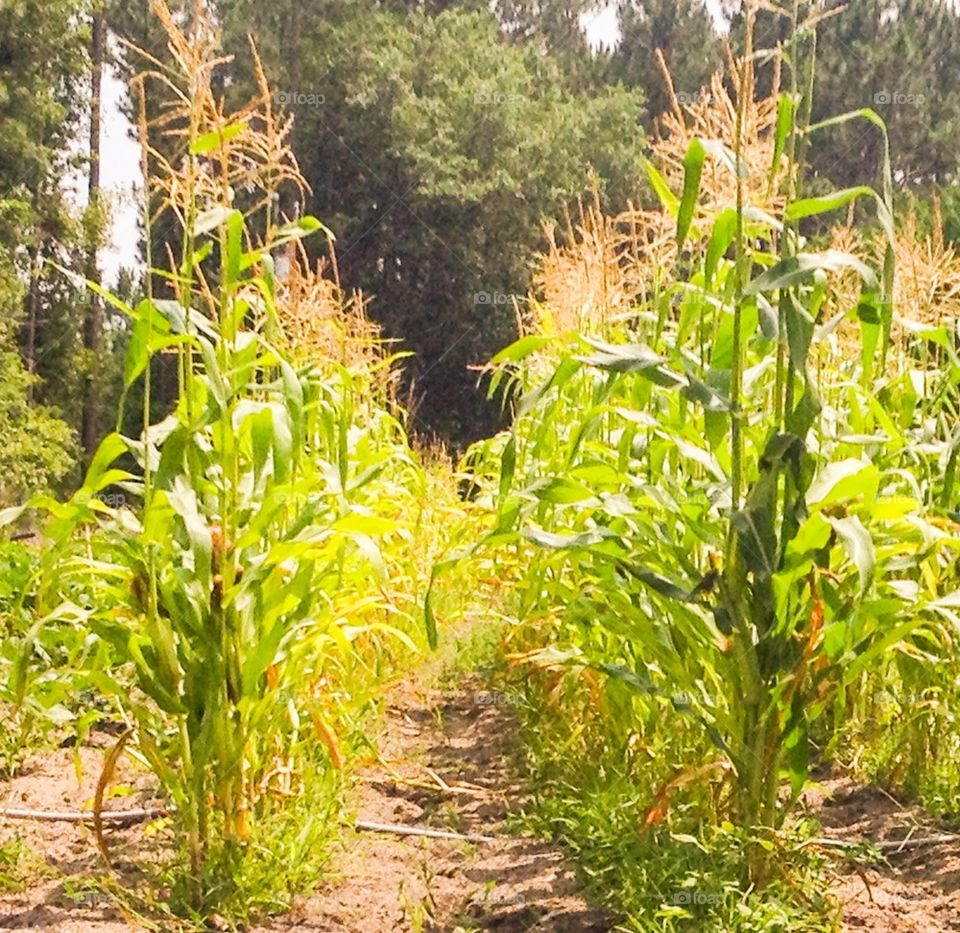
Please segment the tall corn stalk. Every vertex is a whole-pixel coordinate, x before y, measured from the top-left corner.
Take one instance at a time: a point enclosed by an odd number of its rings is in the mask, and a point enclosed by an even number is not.
[[[277,186],[306,190],[286,140],[292,121],[272,113],[270,90],[261,70],[259,96],[239,112],[229,112],[211,89],[220,58],[213,20],[201,2],[183,28],[161,0],[152,6],[167,31],[171,66],[155,59],[137,82],[148,203],[172,214],[182,227],[181,251],[170,270],[148,274],[170,282],[171,297],[149,293],[135,308],[91,283],[99,295],[131,320],[131,336],[124,376],[126,390],[144,379],[144,432],[137,440],[114,432],[101,441],[80,490],[66,504],[37,499],[28,505],[51,513],[45,535],[50,542],[35,572],[37,629],[23,644],[23,693],[38,631],[78,623],[114,652],[112,663],[93,676],[133,726],[135,742],[171,800],[186,843],[193,903],[199,907],[231,885],[231,866],[250,844],[254,826],[297,790],[293,750],[309,724],[336,767],[343,762],[336,733],[326,718],[335,701],[324,694],[334,657],[365,657],[357,642],[368,635],[375,654],[381,635],[416,649],[407,633],[385,620],[406,614],[394,601],[385,545],[402,541],[405,511],[413,510],[423,479],[398,420],[387,410],[390,358],[363,326],[344,319],[343,355],[294,356],[282,331],[293,301],[292,286],[276,279],[274,257],[323,226],[311,217],[289,222],[272,213]],[[159,354],[177,354],[180,392],[174,410],[158,424],[150,424],[151,364]],[[159,82],[177,104],[148,127],[145,96]],[[159,133],[179,148],[174,158],[152,144]],[[119,488],[130,507],[117,507],[104,493]]]
[[[886,166],[879,193],[867,185],[816,197],[802,197],[802,164],[811,138],[843,120],[862,119],[886,135],[878,115],[868,110],[810,126],[816,23],[830,12],[820,3],[794,4],[790,87],[773,106],[770,139],[754,136],[767,110],[753,99],[753,3],[747,3],[745,52],[731,77],[738,91],[730,137],[687,136],[679,174],[649,166],[651,182],[676,229],[678,268],[673,281],[643,297],[603,337],[530,333],[495,358],[496,379],[514,379],[519,389],[516,422],[510,434],[478,448],[478,474],[499,462],[499,481],[489,494],[497,516],[486,546],[512,544],[520,551],[503,562],[520,579],[525,611],[556,614],[562,646],[543,655],[543,663],[598,670],[630,687],[644,703],[672,695],[675,713],[694,716],[716,748],[718,760],[689,763],[689,774],[728,775],[725,810],[747,836],[745,871],[751,885],[769,881],[785,818],[806,784],[813,723],[832,707],[841,720],[846,690],[892,646],[908,639],[950,605],[936,586],[913,601],[902,598],[906,585],[928,580],[924,504],[909,492],[888,451],[864,446],[882,415],[869,396],[889,390],[873,377],[893,312],[891,187]],[[843,208],[859,198],[872,200],[887,244],[878,275],[861,257],[836,250],[812,251],[800,230],[803,220]],[[834,356],[827,371],[810,371],[811,344],[827,340],[839,322],[822,318],[829,294],[849,273],[859,279],[859,295],[841,313],[861,326],[860,372],[850,381],[848,359]],[[820,395],[837,381],[846,386],[824,426]],[[667,818],[659,803],[646,817],[650,827]],[[939,561],[956,544],[941,539]],[[694,126],[711,125],[698,111]],[[683,133],[682,112],[673,123]]]

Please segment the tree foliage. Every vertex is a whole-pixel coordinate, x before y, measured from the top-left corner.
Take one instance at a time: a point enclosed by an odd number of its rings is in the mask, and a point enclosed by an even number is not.
[[[36,388],[37,378],[28,374],[16,345],[15,334],[24,292],[8,253],[0,247],[0,439],[0,507],[16,503],[28,492],[45,488],[64,476],[72,465],[73,433],[51,408],[31,403],[31,391]],[[0,201],[0,217],[7,216]]]
[[[296,152],[314,193],[307,206],[336,232],[343,281],[373,296],[372,314],[416,355],[408,368],[419,404],[417,428],[459,440],[486,432],[497,422],[497,408],[485,405],[470,366],[481,365],[515,333],[514,301],[527,293],[530,259],[540,243],[540,223],[546,216],[562,217],[563,208],[596,184],[615,205],[637,195],[642,172],[641,94],[614,88],[579,95],[569,89],[562,66],[537,43],[507,43],[493,14],[450,9],[435,15],[389,9],[374,3],[328,2],[321,17],[299,4],[279,3],[267,7],[221,2],[226,42],[240,66],[249,61],[247,31],[253,32],[279,87],[280,99],[296,118]]]
[[[648,103],[648,111],[652,119],[668,110],[671,105],[665,80],[656,58],[657,49],[661,52],[671,77],[674,88],[681,103],[691,101],[722,62],[721,42],[712,17],[703,0],[624,0],[619,9],[620,40],[610,62],[610,78],[642,89]]]
[[[954,4],[940,0],[856,0],[819,24],[814,93],[814,121],[863,108],[872,108],[887,122],[895,181],[903,187],[951,184],[956,181],[957,160],[955,140],[960,129],[960,16]],[[811,170],[834,187],[845,187],[877,176],[883,157],[883,139],[867,122],[855,121],[818,135],[810,151]],[[790,18],[764,12],[757,22],[758,45],[769,49],[784,41],[790,32]],[[738,34],[741,25],[735,18],[733,29]]]
[[[71,431],[48,404],[71,398],[76,367],[76,289],[56,276],[43,272],[47,260],[68,261],[79,240],[80,225],[69,201],[64,180],[76,163],[71,144],[83,115],[83,99],[78,83],[84,71],[85,3],[80,0],[25,0],[0,7],[0,182],[0,435],[5,440],[0,455],[0,499],[7,499],[63,476],[70,465]]]

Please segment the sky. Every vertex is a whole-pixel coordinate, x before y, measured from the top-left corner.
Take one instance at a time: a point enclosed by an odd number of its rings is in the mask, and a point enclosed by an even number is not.
[[[581,18],[581,24],[585,30],[592,46],[596,48],[602,46],[612,47],[616,45],[620,36],[617,20],[617,3],[611,4],[599,7],[596,11],[584,14]],[[720,4],[719,0],[706,0],[706,4],[718,25],[721,25]]]
[[[110,67],[104,75],[103,90],[103,104],[104,116],[101,140],[101,183],[111,209],[111,227],[107,245],[99,257],[106,283],[115,284],[120,268],[134,266],[139,258],[139,202],[142,180],[140,169],[140,146],[134,139],[132,127],[121,110],[125,92],[124,84]]]
[[[111,221],[108,243],[99,257],[106,284],[115,284],[121,267],[134,267],[139,260],[139,194],[141,183],[139,146],[134,140],[131,125],[122,112],[124,87],[116,73],[108,67],[104,77],[104,115],[101,145],[101,168],[103,193],[111,207]],[[615,46],[619,40],[616,7],[615,2],[583,16],[581,22],[593,47]],[[719,16],[719,0],[708,0],[708,6],[715,17]]]

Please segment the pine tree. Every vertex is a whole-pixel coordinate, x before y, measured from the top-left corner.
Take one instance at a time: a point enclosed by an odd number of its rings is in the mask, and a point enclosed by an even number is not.
[[[9,250],[0,246],[0,437],[4,441],[0,446],[0,508],[19,503],[29,494],[54,484],[65,475],[72,465],[74,452],[73,433],[55,410],[35,403],[31,398],[38,379],[26,369],[17,347],[16,333],[21,317],[25,291]],[[16,223],[23,206],[0,200],[0,226]]]
[[[814,95],[814,121],[866,108],[873,109],[887,122],[895,182],[906,189],[955,183],[958,165],[955,142],[960,130],[960,12],[950,0],[855,0],[818,25]],[[883,160],[883,142],[880,133],[867,121],[859,120],[816,134],[809,151],[812,169],[821,188],[878,182]],[[790,30],[789,18],[762,11],[757,22],[757,43],[769,49],[786,40]],[[733,23],[734,42],[742,26],[735,16]],[[811,4],[800,3],[801,22]]]
[[[23,0],[0,6],[0,174],[0,261],[3,283],[0,299],[0,381],[3,385],[1,420],[5,449],[0,458],[0,474],[5,476],[6,495],[64,474],[70,431],[44,404],[54,399],[70,398],[77,367],[76,347],[78,290],[49,269],[46,260],[69,261],[80,243],[80,227],[62,181],[71,168],[69,153],[82,117],[85,97],[79,83],[86,68],[85,0]],[[26,447],[20,474],[5,457]]]
[[[643,89],[650,117],[655,118],[671,108],[663,74],[657,62],[657,49],[662,53],[675,90],[681,102],[693,99],[722,63],[722,47],[712,16],[703,0],[624,0],[619,9],[620,43],[612,55],[609,78]]]

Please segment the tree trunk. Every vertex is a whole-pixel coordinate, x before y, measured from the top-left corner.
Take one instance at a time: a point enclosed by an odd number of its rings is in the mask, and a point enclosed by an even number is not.
[[[42,243],[38,243],[33,256],[30,268],[30,285],[27,297],[26,314],[22,341],[23,345],[22,350],[24,361],[28,373],[32,376],[36,375],[37,365],[37,340],[38,320],[40,308],[40,295],[39,278],[41,269],[42,253],[43,248]],[[31,381],[27,389],[27,401],[32,404],[34,400],[34,382]]]
[[[90,160],[88,186],[88,210],[92,212],[87,249],[87,279],[99,284],[98,251],[100,231],[96,216],[100,201],[101,165],[102,86],[105,45],[105,23],[102,9],[95,9],[91,25],[91,87],[89,141]],[[88,457],[93,453],[99,440],[99,403],[96,374],[99,369],[97,358],[101,348],[102,328],[102,312],[100,300],[92,293],[84,316],[83,343],[86,358],[84,395],[82,415],[81,438],[84,450]]]

